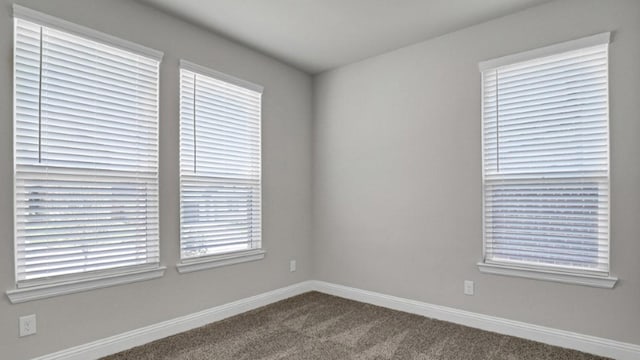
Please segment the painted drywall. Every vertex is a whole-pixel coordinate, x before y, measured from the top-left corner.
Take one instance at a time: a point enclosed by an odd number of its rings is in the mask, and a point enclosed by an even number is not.
[[[314,279],[321,280],[475,312],[632,343],[640,344],[640,220],[640,140],[640,64],[640,0],[559,0],[318,75],[314,83],[313,244]],[[621,279],[615,289],[610,290],[479,273],[476,264],[482,257],[481,191],[480,76],[477,65],[481,61],[605,31],[614,32],[610,52],[611,162],[611,216],[612,272]],[[475,280],[475,296],[463,296],[463,280]]]
[[[311,123],[311,79],[308,75],[268,57],[134,1],[116,0],[82,0],[30,1],[24,0],[17,3],[48,14],[162,51],[166,54],[161,65],[160,110],[160,213],[161,263],[169,268],[161,279],[13,305],[3,294],[0,300],[0,358],[15,360],[27,359],[124,332],[309,279],[310,275]],[[263,105],[263,238],[267,254],[264,260],[181,275],[174,269],[178,259],[179,240],[178,165],[178,63],[181,58],[263,85],[265,89]],[[0,0],[0,170],[0,290],[14,289],[12,197],[12,32],[11,0]],[[18,316],[37,313],[38,334],[23,338],[18,338]],[[297,259],[297,272],[289,273],[289,259]]]

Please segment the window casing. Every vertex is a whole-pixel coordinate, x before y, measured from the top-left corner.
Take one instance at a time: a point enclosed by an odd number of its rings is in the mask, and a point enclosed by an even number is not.
[[[587,276],[609,276],[610,267],[609,244],[609,117],[608,94],[608,49],[609,37],[607,33],[482,63],[482,100],[484,255],[483,265],[495,264],[499,267],[541,270],[547,272],[583,274]]]
[[[180,72],[180,223],[181,259],[188,260],[261,249],[261,109],[262,87],[182,60]]]
[[[14,103],[15,260],[17,288],[39,287],[60,283],[66,284],[65,293],[83,290],[70,284],[81,279],[108,277],[110,286],[118,282],[112,279],[119,273],[128,273],[129,282],[144,279],[143,269],[159,268],[158,201],[158,88],[161,53],[15,5],[14,10]],[[55,291],[48,290],[32,298],[50,297]],[[9,297],[22,297],[23,293],[16,291]]]

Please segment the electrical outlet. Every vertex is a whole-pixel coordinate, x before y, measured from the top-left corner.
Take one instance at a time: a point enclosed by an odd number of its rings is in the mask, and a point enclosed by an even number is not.
[[[34,314],[30,314],[32,315],[23,316],[19,318],[19,329],[20,337],[31,335],[36,333],[36,315]]]
[[[465,280],[464,283],[464,294],[467,295],[474,295],[474,283],[473,281]]]
[[[295,272],[296,270],[296,260],[291,260],[290,263],[290,272]]]

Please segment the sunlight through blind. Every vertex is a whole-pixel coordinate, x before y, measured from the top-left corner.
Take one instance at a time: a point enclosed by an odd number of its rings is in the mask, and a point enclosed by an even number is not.
[[[181,66],[180,115],[180,193],[181,215],[181,257],[185,259],[208,255],[261,248],[261,87],[183,61]]]
[[[15,21],[14,64],[15,108],[15,206],[16,270],[18,287],[33,284],[34,280],[47,281],[70,275],[158,263],[158,80],[159,60],[16,17]]]
[[[485,261],[549,267],[573,270],[585,270],[609,273],[609,178],[608,35],[605,43],[599,44],[482,70],[483,96],[483,136]]]

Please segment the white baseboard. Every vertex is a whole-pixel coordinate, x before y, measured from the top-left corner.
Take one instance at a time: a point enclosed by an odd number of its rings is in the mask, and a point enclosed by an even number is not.
[[[629,360],[640,359],[640,345],[627,343],[505,319],[422,302],[321,281],[306,281],[300,283],[222,305],[192,314],[166,321],[39,357],[32,360],[79,360],[96,359],[175,334],[189,330],[313,290],[328,294],[375,305],[503,334],[510,335],[620,360]]]
[[[640,359],[640,345],[632,344],[546,327],[506,319],[422,302],[355,288],[319,281],[313,281],[312,288],[320,292],[383,307],[459,324],[480,329],[513,336],[571,349],[620,360],[635,360]]]
[[[303,282],[211,308],[195,313],[162,322],[113,336],[39,357],[32,360],[82,360],[95,359],[129,349],[153,341],[189,330],[242,313],[313,290],[311,281]]]

